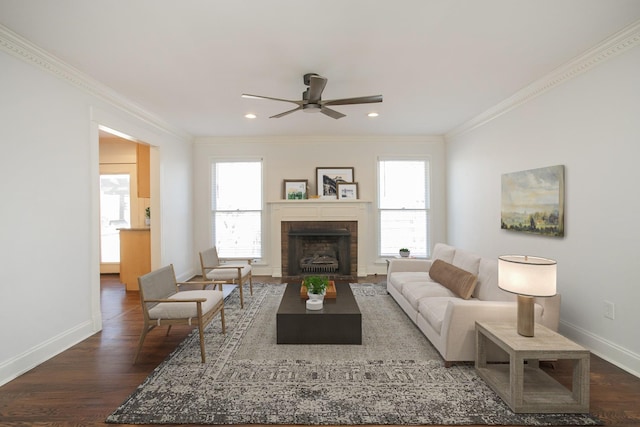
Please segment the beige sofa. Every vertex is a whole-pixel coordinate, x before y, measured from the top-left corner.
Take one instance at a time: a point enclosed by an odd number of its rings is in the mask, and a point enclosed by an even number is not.
[[[470,252],[440,243],[435,245],[431,259],[412,259],[402,258],[390,260],[387,275],[387,291],[441,354],[447,366],[460,361],[473,361],[475,357],[475,321],[507,321],[516,322],[516,295],[501,290],[498,286],[498,266],[497,259],[484,258]],[[553,330],[558,330],[560,307],[560,294],[547,298],[535,298],[535,321]],[[437,270],[431,270],[435,262]],[[441,282],[436,281],[431,275]]]

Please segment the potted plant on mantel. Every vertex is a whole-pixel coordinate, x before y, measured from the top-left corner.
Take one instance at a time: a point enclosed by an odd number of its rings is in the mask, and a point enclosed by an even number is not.
[[[409,257],[410,255],[410,250],[407,248],[401,248],[399,251],[400,256],[403,257]]]
[[[326,291],[329,284],[329,278],[325,276],[308,276],[303,279],[303,286],[306,287],[308,299],[306,304],[308,309],[321,309]]]

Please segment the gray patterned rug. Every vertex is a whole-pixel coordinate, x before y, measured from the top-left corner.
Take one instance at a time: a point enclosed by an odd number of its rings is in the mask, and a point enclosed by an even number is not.
[[[589,415],[573,414],[514,414],[476,374],[472,365],[462,365],[446,368],[437,352],[386,292],[384,284],[351,284],[362,314],[363,345],[276,345],[275,316],[285,285],[254,284],[254,296],[245,291],[245,309],[239,309],[238,291],[234,290],[224,303],[228,334],[221,335],[219,321],[213,321],[206,330],[207,363],[201,364],[197,332],[190,335],[137,389],[105,422],[112,423],[139,424],[279,424],[302,425],[463,425],[473,424],[496,425],[602,425],[599,420]]]

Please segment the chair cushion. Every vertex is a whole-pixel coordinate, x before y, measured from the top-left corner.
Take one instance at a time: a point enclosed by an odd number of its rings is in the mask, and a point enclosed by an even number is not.
[[[210,280],[220,280],[231,281],[238,278],[238,272],[237,268],[216,268],[207,272],[207,278]],[[223,266],[228,267],[232,266],[235,267],[241,267],[241,277],[245,277],[250,273],[252,269],[251,265],[247,263],[233,262],[225,263],[224,262]]]
[[[472,294],[477,282],[477,276],[453,265],[440,260],[435,260],[430,268],[429,273],[432,279],[449,289],[463,299],[468,299]]]
[[[197,318],[197,304],[194,302],[181,302],[177,303],[159,303],[149,310],[149,317],[154,320],[163,319],[172,319]],[[223,295],[222,291],[216,290],[192,290],[190,291],[182,291],[172,295],[167,299],[178,300],[186,300],[198,298],[206,298],[206,301],[202,303],[202,314],[206,313],[211,310],[223,299]]]

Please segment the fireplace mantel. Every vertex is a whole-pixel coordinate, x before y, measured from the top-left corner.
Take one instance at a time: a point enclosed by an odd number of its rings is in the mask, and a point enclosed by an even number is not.
[[[271,264],[273,277],[282,277],[282,263],[280,234],[282,221],[358,221],[358,230],[369,230],[369,223],[372,212],[372,202],[363,200],[340,200],[310,199],[308,200],[283,200],[267,202],[269,208],[271,220],[271,254],[273,258]],[[360,278],[366,275],[364,248],[367,246],[361,240],[358,245],[358,257],[357,274]]]

